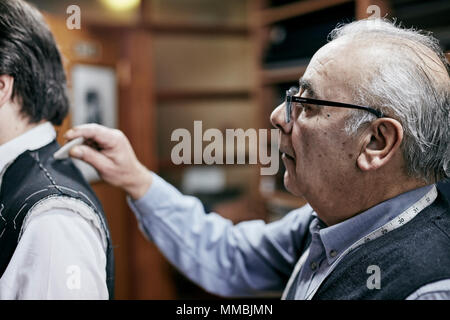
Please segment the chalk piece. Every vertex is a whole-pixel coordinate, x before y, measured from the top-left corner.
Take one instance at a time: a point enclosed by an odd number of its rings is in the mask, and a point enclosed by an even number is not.
[[[84,143],[84,138],[82,137],[80,137],[70,141],[63,146],[57,151],[53,155],[56,160],[60,160],[67,159],[69,156],[69,151],[74,147],[78,145],[80,145]]]

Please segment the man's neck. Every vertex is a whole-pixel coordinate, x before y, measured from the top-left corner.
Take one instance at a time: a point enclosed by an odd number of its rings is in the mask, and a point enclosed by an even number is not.
[[[424,181],[410,178],[405,178],[394,183],[374,184],[379,186],[378,190],[359,188],[355,188],[353,194],[348,193],[346,197],[341,197],[338,199],[328,201],[325,205],[323,201],[310,201],[309,203],[321,219],[329,226],[339,223],[357,215],[375,206],[380,203],[393,198],[399,195],[407,192],[427,185]]]
[[[8,115],[10,116],[4,116],[0,121],[0,146],[12,140],[28,131],[44,122],[30,124],[28,120],[22,117],[18,116]]]

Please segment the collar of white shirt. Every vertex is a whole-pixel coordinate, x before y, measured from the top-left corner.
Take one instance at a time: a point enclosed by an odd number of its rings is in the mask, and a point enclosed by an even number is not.
[[[0,146],[0,187],[1,185],[3,175],[11,163],[13,163],[16,158],[24,152],[28,150],[32,151],[39,149],[53,141],[56,137],[56,132],[51,123],[46,122],[29,130],[17,137]]]

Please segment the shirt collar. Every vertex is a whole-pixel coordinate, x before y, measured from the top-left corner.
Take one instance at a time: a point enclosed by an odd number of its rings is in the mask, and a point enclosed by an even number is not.
[[[21,135],[15,138],[0,146],[0,185],[2,176],[6,169],[19,155],[28,150],[37,150],[50,143],[56,138],[56,132],[51,123],[46,122],[27,131]]]
[[[321,240],[323,244],[327,258],[329,264],[333,263],[342,253],[354,243],[366,235],[387,223],[399,215],[424,196],[434,185],[427,186],[412,190],[385,201],[355,216],[333,226],[322,228],[321,224],[317,223]]]

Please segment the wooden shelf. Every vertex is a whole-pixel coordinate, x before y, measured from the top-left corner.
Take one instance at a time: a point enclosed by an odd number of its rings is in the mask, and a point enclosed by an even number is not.
[[[305,64],[300,66],[288,67],[273,69],[269,69],[261,70],[260,77],[262,81],[263,85],[271,85],[281,83],[294,81],[298,81],[305,71],[307,66]]]
[[[259,15],[259,20],[262,25],[266,25],[270,24],[291,18],[297,17],[303,15],[317,11],[335,6],[344,3],[352,2],[355,0],[305,0],[300,2],[296,2],[278,7],[266,9],[262,10]]]
[[[158,33],[188,34],[208,35],[221,36],[250,36],[250,28],[246,26],[217,25],[199,24],[184,24],[162,23],[151,23],[149,24],[145,24],[144,27]]]
[[[252,92],[250,89],[246,90],[247,89],[237,90],[196,90],[198,91],[190,90],[183,91],[181,90],[166,90],[157,92],[156,95],[157,100],[169,101],[178,100],[199,100],[222,99],[247,99],[251,96]]]
[[[86,23],[92,28],[100,30],[111,30],[111,32],[119,32],[128,31],[143,30],[157,34],[194,35],[232,36],[238,36],[247,37],[251,35],[250,27],[244,26],[220,25],[196,24],[189,24],[161,23],[141,22],[137,24],[127,24],[119,25],[112,23],[105,22],[87,21]]]

